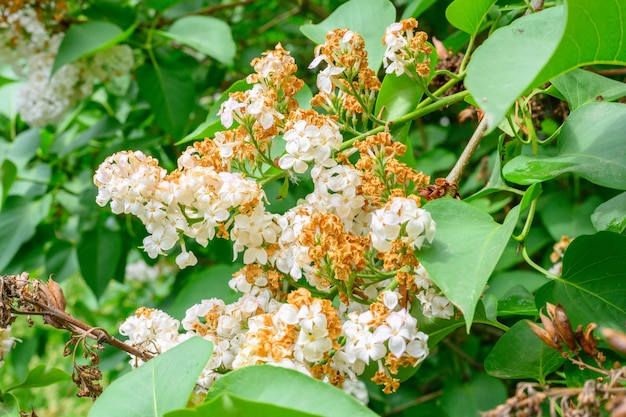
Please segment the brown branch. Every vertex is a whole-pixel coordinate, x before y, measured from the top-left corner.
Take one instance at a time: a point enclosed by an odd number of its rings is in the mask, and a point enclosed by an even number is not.
[[[463,152],[450,172],[446,179],[449,183],[458,185],[464,170],[478,146],[487,128],[487,117],[483,117],[466,146]]]

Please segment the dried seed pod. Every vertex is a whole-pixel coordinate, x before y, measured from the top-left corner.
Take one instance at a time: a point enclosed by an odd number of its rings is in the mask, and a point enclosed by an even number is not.
[[[66,307],[66,300],[63,292],[59,284],[57,283],[50,277],[48,281],[48,288],[50,293],[49,304],[50,306],[55,308],[61,311],[65,311]]]
[[[552,319],[559,337],[572,352],[576,352],[578,349],[575,336],[570,321],[564,308],[560,303],[555,306],[547,302],[546,308],[547,306],[548,313]]]
[[[544,326],[544,328],[548,335],[553,341],[554,345],[558,346],[557,350],[561,351],[561,343],[555,327],[553,322],[540,311],[539,316],[541,321]]]
[[[626,355],[626,334],[622,332],[613,329],[607,328],[602,328],[601,331],[602,335],[605,337],[607,342],[612,349],[622,354]]]
[[[525,320],[530,327],[534,334],[538,336],[542,341],[550,347],[556,350],[560,351],[561,349],[560,341],[557,338],[556,343],[553,338],[547,331],[536,324],[528,320]]]
[[[582,325],[578,326],[575,334],[577,342],[585,353],[590,356],[596,356],[598,352],[595,338],[593,336],[593,330],[598,327],[596,323],[590,323],[586,328],[584,334],[582,330]]]

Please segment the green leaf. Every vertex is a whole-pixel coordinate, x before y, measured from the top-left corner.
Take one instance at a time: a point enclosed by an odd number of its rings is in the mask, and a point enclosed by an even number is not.
[[[229,373],[217,380],[207,395],[207,404],[198,407],[199,415],[223,415],[201,412],[206,406],[209,411],[214,401],[224,401],[219,398],[225,395],[238,398],[255,403],[259,414],[254,415],[273,416],[270,413],[271,407],[278,407],[284,410],[282,415],[288,416],[291,411],[296,415],[308,415],[330,417],[341,417],[346,416],[357,417],[376,416],[376,414],[360,403],[350,395],[331,385],[312,378],[294,370],[267,365],[259,365],[239,369]],[[248,414],[232,414],[226,415],[246,415]]]
[[[443,388],[443,394],[440,399],[439,406],[445,411],[448,416],[473,416],[478,417],[483,412],[487,411],[496,407],[507,399],[507,395],[506,388],[502,382],[485,374],[476,373],[470,381],[464,382],[459,378],[449,378]]]
[[[177,293],[173,303],[167,309],[168,313],[174,317],[184,317],[185,311],[193,305],[200,303],[203,299],[207,299],[215,297],[219,298],[228,304],[234,302],[239,299],[240,295],[232,290],[227,284],[232,277],[233,273],[240,269],[242,265],[238,264],[219,264],[207,268],[197,269],[188,277],[183,287]]]
[[[111,136],[120,130],[122,124],[115,118],[107,115],[103,117],[86,130],[74,137],[70,134],[69,140],[63,141],[59,136],[50,149],[50,153],[57,153],[59,157],[63,157],[69,154],[76,149],[88,144],[92,140]]]
[[[585,0],[567,0],[565,6],[558,6],[525,16],[497,30],[475,51],[467,69],[465,85],[485,112],[489,122],[489,130],[496,127],[516,100],[527,91],[576,67],[599,63],[622,65],[626,62],[626,48],[621,47],[626,43],[626,33],[623,29],[623,23],[626,19],[626,3],[622,0],[611,2],[589,2]]]
[[[172,68],[161,66],[154,66],[147,63],[136,69],[137,81],[140,92],[149,104],[155,116],[156,123],[175,139],[182,137],[195,101],[195,91],[192,79],[188,70],[182,67]]]
[[[235,43],[232,36],[230,26],[222,20],[213,17],[205,16],[187,16],[176,20],[167,31],[159,31],[158,34],[190,47],[204,54],[213,58],[226,65],[232,65],[236,49]]]
[[[497,378],[510,379],[523,379],[530,378],[545,384],[545,377],[560,367],[566,361],[559,352],[550,348],[534,334],[527,323],[523,320],[517,323],[499,339],[485,360],[485,369],[488,374]]]
[[[222,131],[226,128],[221,123],[220,118],[218,114],[222,103],[229,99],[231,92],[240,92],[248,90],[251,86],[244,80],[239,80],[232,84],[220,97],[212,106],[206,118],[205,122],[201,123],[195,130],[187,135],[177,143],[177,145],[198,139],[203,139],[206,137],[213,137],[216,132]]]
[[[337,28],[346,28],[358,33],[363,37],[368,55],[369,67],[376,71],[380,68],[386,47],[382,43],[386,28],[395,21],[396,11],[392,3],[387,0],[369,0],[365,8],[361,0],[351,0],[341,5],[327,18],[319,24],[306,24],[300,27],[301,32],[314,42],[321,44],[325,42],[326,33]]]
[[[37,225],[48,215],[52,201],[52,195],[47,195],[40,199],[33,201],[29,198],[20,196],[10,196],[7,198],[0,214],[0,271],[5,269],[8,264],[18,251],[21,245],[34,236]]]
[[[599,102],[585,105],[572,112],[564,124],[558,140],[557,155],[553,157],[524,155],[517,156],[504,166],[503,175],[509,181],[525,185],[549,180],[567,172],[573,172],[598,185],[622,190],[626,189],[626,143],[623,139],[623,133],[626,129],[626,104]]]
[[[479,30],[481,24],[489,11],[497,1],[495,0],[456,0],[447,7],[445,14],[448,21],[455,27],[471,35],[476,34]]]
[[[116,380],[108,386],[90,409],[88,417],[108,417],[113,416],[136,417],[160,417],[169,411],[181,408],[185,406],[194,387],[198,377],[208,362],[213,351],[213,344],[199,337],[192,338],[159,355],[145,364]]]
[[[464,315],[468,332],[474,317],[475,309],[483,290],[509,239],[519,216],[519,207],[512,208],[503,225],[496,223],[489,215],[467,203],[454,199],[439,199],[428,203],[423,207],[430,212],[437,225],[436,235],[431,247],[423,249],[417,255],[435,283],[439,286],[449,300],[459,308]],[[463,279],[459,280],[459,274],[453,271],[462,271]]]
[[[7,197],[9,191],[17,175],[17,168],[15,164],[6,158],[2,163],[0,170],[0,212],[2,208]]]
[[[87,284],[94,293],[96,297],[100,297],[104,292],[109,282],[114,276],[122,255],[122,238],[120,233],[107,229],[103,224],[98,224],[95,228],[82,234],[81,241],[76,250],[80,269],[82,275]]]
[[[601,231],[605,230],[620,233],[626,228],[626,210],[623,209],[626,207],[626,192],[618,195],[603,203],[596,208],[591,217],[591,220],[596,230]]]
[[[166,414],[165,417],[181,417],[222,416],[226,417],[230,416],[235,417],[249,416],[262,417],[316,417],[320,414],[312,414],[304,411],[291,409],[267,403],[261,403],[245,399],[228,393],[224,393],[216,398],[194,409],[186,409],[174,411]]]
[[[53,241],[51,245],[46,252],[45,257],[45,276],[54,276],[55,281],[61,281],[78,271],[78,263],[76,253],[76,247],[72,244],[66,241],[58,239]]]
[[[398,76],[394,74],[388,74],[383,80],[377,100],[374,114],[384,120],[393,120],[415,109],[422,97],[424,93],[423,89],[414,81],[405,74]],[[383,109],[382,117],[380,116]]]
[[[516,285],[508,291],[500,298],[498,299],[497,310],[498,316],[505,316],[528,315],[536,317],[538,315],[538,311],[535,305],[535,300],[533,295],[522,285]],[[490,293],[486,293],[485,296],[491,295]]]
[[[452,319],[432,318],[427,318],[422,314],[420,303],[413,303],[411,310],[411,315],[417,319],[418,325],[418,330],[428,334],[428,346],[432,350],[438,343],[455,330],[466,324],[463,317]],[[499,328],[506,329],[506,327],[497,322],[490,320],[487,316],[482,299],[476,307],[473,323],[485,324]]]
[[[7,393],[0,393],[0,417],[14,417],[19,415],[20,409],[17,399],[13,394]]]
[[[593,235],[579,236],[569,246],[564,255],[562,277],[549,282],[540,289],[536,296],[536,303],[538,308],[545,306],[546,302],[563,305],[574,328],[580,324],[584,327],[590,322],[594,322],[601,326],[622,329],[626,320],[626,260],[626,236],[611,232],[602,231]]]
[[[183,1],[184,0],[147,0],[146,3],[147,6],[159,12],[163,11],[168,8],[174,5]]]
[[[40,364],[29,371],[24,381],[21,383],[8,389],[7,392],[17,389],[24,389],[48,386],[60,382],[71,381],[71,376],[66,372],[57,368],[53,368],[47,369],[46,364]]]
[[[110,22],[98,21],[91,21],[86,23],[73,24],[67,31],[61,43],[52,68],[52,74],[65,65],[75,61],[79,58],[89,56],[106,49],[119,43],[127,38],[134,32],[136,25],[132,26],[125,31]]]
[[[414,17],[417,18],[433,4],[437,1],[435,0],[414,0],[409,4],[407,5],[403,13],[402,19],[406,19],[410,17]]]
[[[554,241],[559,241],[563,235],[572,238],[585,234],[592,234],[596,232],[590,218],[595,209],[599,206],[602,200],[599,196],[590,196],[582,202],[575,201],[575,197],[569,193],[564,191],[560,192],[556,192],[546,195],[539,205],[538,213],[543,223]]]
[[[556,87],[563,95],[569,106],[572,111],[586,103],[602,101],[612,101],[626,96],[626,83],[620,82],[600,75],[592,72],[580,69],[576,69],[551,80],[552,85]]]

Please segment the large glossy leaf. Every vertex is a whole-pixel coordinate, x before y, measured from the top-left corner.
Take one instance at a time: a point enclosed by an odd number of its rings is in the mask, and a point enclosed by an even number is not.
[[[132,34],[136,26],[134,25],[124,31],[113,23],[93,20],[86,23],[74,24],[68,29],[59,47],[52,70],[52,75],[61,67],[82,57],[92,55],[100,51],[108,48],[122,41]]]
[[[156,123],[175,139],[182,137],[195,99],[195,91],[192,79],[189,71],[182,67],[176,68],[161,66],[156,66],[146,63],[137,69],[137,80],[140,91],[149,104],[156,117]]]
[[[612,101],[620,98],[626,96],[626,83],[617,81],[586,70],[576,69],[551,80],[552,85],[557,88],[569,104],[570,110],[574,110],[584,104],[592,102],[603,101]]]
[[[253,415],[258,416],[290,416],[292,412],[298,416],[308,416],[341,417],[345,416],[358,417],[375,417],[375,413],[360,403],[350,395],[331,385],[309,377],[295,370],[276,367],[268,365],[260,365],[242,368],[229,373],[217,380],[209,392],[207,398],[207,403],[197,408],[197,415],[208,416],[220,415],[231,416]],[[255,412],[251,414],[241,414],[236,407],[255,407]],[[233,404],[229,406],[228,396],[233,398]],[[280,414],[271,414],[279,410]],[[171,417],[179,415],[174,413]]]
[[[85,281],[97,297],[100,297],[104,292],[109,282],[114,276],[117,270],[122,254],[122,238],[120,233],[107,229],[104,225],[100,224],[93,229],[82,234],[81,241],[76,250],[81,273]]]
[[[450,4],[446,10],[446,17],[453,26],[461,30],[470,34],[476,34],[480,27],[481,23],[491,8],[496,2],[496,0],[456,0]]]
[[[611,188],[626,189],[626,142],[623,137],[623,133],[626,129],[626,104],[599,102],[585,105],[572,112],[564,124],[558,140],[557,155],[553,157],[544,156],[521,155],[514,158],[503,167],[503,176],[510,181],[525,185],[548,180],[567,172],[573,172],[596,184]]]
[[[506,388],[502,382],[485,374],[476,373],[469,381],[465,382],[460,378],[448,378],[443,390],[443,394],[440,399],[439,406],[445,411],[448,416],[455,416],[478,417],[481,413],[494,408],[505,401],[507,397]]]
[[[586,0],[567,0],[565,6],[557,6],[520,18],[509,25],[499,29],[476,50],[468,66],[465,85],[485,112],[491,130],[498,125],[517,98],[532,88],[574,68],[595,63],[625,64],[626,60],[626,33],[623,29],[623,23],[626,18],[626,2],[622,0],[611,2],[590,2]]]
[[[626,236],[611,232],[602,231],[593,235],[580,236],[571,243],[564,255],[562,277],[549,282],[540,289],[536,296],[537,307],[541,308],[548,302],[553,304],[562,303],[570,319],[571,324],[575,327],[580,324],[584,327],[590,322],[594,322],[601,326],[617,328],[623,328],[626,318],[626,249]]]
[[[306,24],[300,27],[301,32],[310,39],[319,44],[324,43],[327,32],[339,28],[346,28],[359,33],[364,38],[370,68],[378,70],[381,66],[385,48],[382,42],[386,27],[395,21],[396,13],[393,4],[387,0],[368,0],[366,8],[361,0],[351,0],[337,8],[329,17],[319,24]]]
[[[559,352],[549,347],[536,336],[525,321],[519,321],[499,339],[485,360],[485,369],[488,374],[498,378],[511,379],[519,379],[532,378],[544,384],[546,376],[560,367],[565,360]]]
[[[187,16],[176,20],[167,31],[162,31],[158,34],[188,46],[221,62],[226,65],[231,65],[236,51],[236,47],[231,32],[230,26],[222,20],[213,17],[205,16]]]
[[[18,196],[10,196],[8,197],[0,214],[0,271],[4,270],[11,260],[19,250],[21,245],[27,241],[35,234],[35,230],[38,224],[47,216],[51,206],[52,199],[52,195],[47,195],[40,199],[33,201],[29,198]]]
[[[66,372],[57,368],[53,368],[47,369],[46,364],[39,364],[28,372],[27,376],[23,382],[8,389],[7,392],[17,389],[24,389],[48,386],[60,382],[71,381],[71,376]]]
[[[467,330],[471,326],[476,306],[485,286],[513,231],[519,215],[519,207],[512,208],[503,225],[496,223],[489,215],[467,203],[454,199],[437,199],[424,206],[431,214],[437,225],[437,231],[432,246],[424,249],[417,254],[420,261],[450,301],[458,307],[465,316]]]
[[[193,337],[151,360],[145,364],[111,383],[90,409],[88,417],[109,417],[113,416],[136,417],[160,417],[169,411],[181,408],[186,405],[198,377],[208,362],[213,351],[213,344],[199,337]]]
[[[626,228],[626,192],[624,192],[603,203],[597,207],[591,217],[591,220],[596,230],[601,231],[605,230],[620,233]]]

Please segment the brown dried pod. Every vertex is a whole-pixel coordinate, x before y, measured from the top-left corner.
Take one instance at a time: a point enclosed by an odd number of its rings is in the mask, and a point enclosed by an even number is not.
[[[543,325],[545,330],[556,346],[558,346],[557,350],[561,350],[561,342],[557,333],[556,329],[552,320],[544,315],[542,311],[540,311],[539,314],[540,319]]]
[[[547,331],[536,324],[528,320],[525,320],[530,327],[534,334],[538,336],[545,344],[554,349],[560,351],[561,347],[560,343],[557,339],[556,343],[551,335]]]
[[[555,306],[547,302],[546,306],[548,313],[552,319],[559,337],[572,352],[576,352],[578,349],[575,336],[570,321],[564,308],[560,303]]]
[[[50,277],[48,281],[48,287],[50,294],[49,305],[59,310],[64,312],[66,308],[66,300],[63,291],[58,283],[57,283]]]
[[[580,346],[585,353],[590,356],[596,356],[598,352],[595,338],[593,336],[593,329],[597,328],[597,324],[593,323],[588,324],[583,334],[582,325],[578,325],[575,335],[577,341]]]
[[[605,337],[607,342],[612,349],[619,353],[626,355],[626,334],[622,332],[613,329],[607,328],[602,328],[601,332],[604,338]]]

